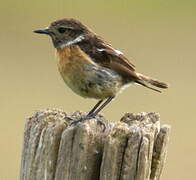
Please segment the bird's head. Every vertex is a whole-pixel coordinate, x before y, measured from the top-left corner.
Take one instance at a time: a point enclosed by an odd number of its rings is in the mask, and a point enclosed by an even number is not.
[[[63,47],[68,46],[74,44],[75,44],[83,40],[88,34],[92,33],[90,29],[77,20],[70,18],[67,18],[63,19],[52,22],[48,28],[36,30],[34,32],[36,33],[49,35],[51,37],[55,48],[60,49],[65,48]]]

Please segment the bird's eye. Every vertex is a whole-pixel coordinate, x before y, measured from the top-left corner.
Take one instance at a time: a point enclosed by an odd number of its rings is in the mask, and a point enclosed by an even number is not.
[[[63,27],[59,27],[61,28],[58,28],[59,33],[64,33],[66,30],[67,29]]]

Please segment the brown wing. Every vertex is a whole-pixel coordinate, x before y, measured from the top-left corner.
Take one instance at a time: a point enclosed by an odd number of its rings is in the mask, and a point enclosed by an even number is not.
[[[108,46],[107,48],[101,49],[97,49],[99,52],[100,50],[103,55],[104,56],[105,56],[106,61],[110,60],[110,63],[116,63],[120,65],[122,65],[126,67],[132,71],[135,71],[135,67],[121,52],[112,48],[113,47]]]
[[[106,42],[102,39],[100,37],[94,36],[95,37],[90,37],[88,38],[84,41],[78,44],[80,47],[93,61],[102,66],[105,67],[112,69],[121,74],[124,76],[128,77],[129,79],[133,79],[137,78],[138,80],[138,77],[135,72],[135,66],[119,51],[113,48],[110,44]]]
[[[135,66],[119,51],[112,48],[112,46],[101,39],[96,37],[91,39],[86,39],[86,41],[81,41],[83,42],[77,44],[80,48],[83,51],[95,62],[101,66],[106,67],[113,70],[123,76],[126,83],[131,81],[137,83],[155,91],[160,92],[160,91],[149,86],[148,85],[149,83],[154,86],[148,79],[148,81],[144,79],[144,76],[135,72]]]
[[[135,70],[135,68],[134,64],[133,64],[124,56],[122,52],[113,48],[108,42],[104,41],[101,37],[97,37],[97,51],[98,51],[102,52],[105,56],[113,61],[116,61],[114,62],[122,65],[133,71]]]
[[[116,52],[116,50],[112,49],[101,49],[101,51],[104,61],[102,60],[99,61],[102,66],[112,69],[128,79],[134,81],[138,79],[139,79],[135,71],[135,66],[131,63],[129,62],[127,58],[120,53]]]

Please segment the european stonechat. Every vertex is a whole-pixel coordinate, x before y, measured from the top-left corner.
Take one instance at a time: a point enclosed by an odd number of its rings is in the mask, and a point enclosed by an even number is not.
[[[139,84],[154,91],[161,92],[161,91],[152,87],[153,86],[160,88],[168,88],[168,84],[159,81],[143,75],[135,71],[135,66],[125,57],[121,51],[115,49],[108,43],[86,26],[77,20],[70,18],[63,19],[52,22],[48,28],[34,31],[36,33],[45,34],[50,36],[57,53],[58,59],[58,69],[64,81],[74,92],[83,97],[88,98],[94,98],[99,100],[97,104],[91,109],[87,116],[87,117],[93,117],[99,113],[125,86],[132,84]]]

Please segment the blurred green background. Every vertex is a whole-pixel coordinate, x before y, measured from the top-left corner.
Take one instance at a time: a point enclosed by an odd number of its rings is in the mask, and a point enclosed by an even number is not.
[[[53,107],[62,109],[70,113],[76,110],[88,111],[96,102],[96,100],[84,99],[74,94],[63,82],[57,70],[56,62],[53,48],[51,42],[48,37],[32,33],[32,30],[48,26],[51,21],[65,17],[72,17],[77,18],[111,43],[116,48],[120,50],[136,65],[137,71],[164,81],[168,82],[172,85],[168,90],[161,94],[149,90],[138,86],[131,87],[127,89],[102,112],[109,120],[116,121],[126,112],[132,112],[137,113],[143,111],[154,111],[160,113],[162,124],[170,124],[172,128],[167,160],[161,180],[166,180],[170,179],[174,180],[195,179],[196,155],[195,131],[196,119],[194,116],[196,96],[196,81],[194,77],[196,68],[195,52],[196,44],[196,0],[185,1],[169,0],[142,0],[138,1],[128,0],[99,1],[59,0],[54,1],[48,0],[39,1],[39,0],[30,1],[18,0],[1,1],[0,12],[0,38],[1,42],[0,59],[0,117],[1,121],[0,132],[0,180],[10,180],[18,179],[20,164],[20,158],[25,120],[29,116],[33,114],[35,110]]]

